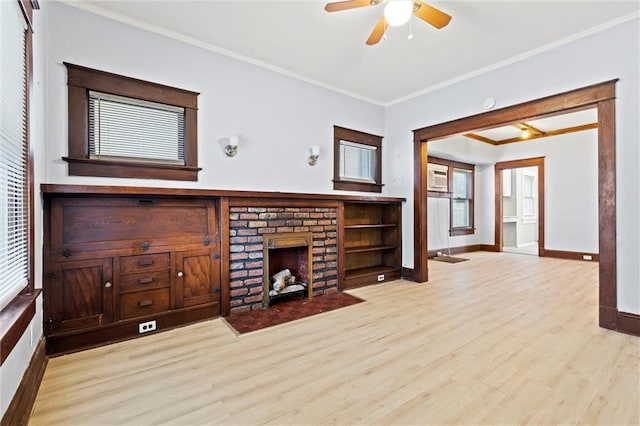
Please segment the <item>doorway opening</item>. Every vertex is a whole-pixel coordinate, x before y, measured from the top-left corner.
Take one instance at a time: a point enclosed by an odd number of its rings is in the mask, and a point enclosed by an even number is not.
[[[544,231],[545,214],[544,203],[545,198],[544,175],[544,157],[533,158],[495,163],[495,239],[496,251],[543,256],[545,255]]]
[[[605,328],[618,329],[618,324],[625,320],[617,310],[617,266],[616,221],[615,100],[615,87],[617,79],[598,84],[452,121],[414,130],[414,267],[412,277],[414,281],[422,282],[428,281],[427,206],[426,196],[428,184],[427,162],[428,154],[428,142],[454,135],[477,130],[487,129],[519,122],[584,110],[596,107],[598,122],[598,205],[599,299],[599,325]]]

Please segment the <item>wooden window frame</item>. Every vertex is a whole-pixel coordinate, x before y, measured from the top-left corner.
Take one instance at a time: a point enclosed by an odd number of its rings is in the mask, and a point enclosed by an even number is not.
[[[36,301],[42,290],[34,287],[34,196],[33,147],[30,143],[29,125],[30,121],[30,96],[32,92],[33,76],[33,9],[39,9],[38,1],[34,0],[16,0],[21,8],[28,25],[26,32],[26,63],[27,67],[26,108],[26,148],[28,153],[27,164],[27,176],[28,208],[29,212],[27,252],[28,260],[27,285],[5,308],[0,311],[0,365],[2,365],[23,335],[36,313]]]
[[[355,130],[345,128],[334,125],[334,167],[333,190],[340,190],[382,193],[382,185],[381,181],[382,171],[382,137]],[[340,178],[340,141],[342,140],[353,142],[371,146],[376,148],[376,154],[375,159],[376,163],[375,178],[375,183],[353,181]]]
[[[467,163],[450,160],[429,156],[427,162],[429,163],[447,166],[447,187],[447,192],[445,196],[434,191],[428,191],[428,196],[444,198],[449,198],[450,207],[449,212],[449,236],[470,235],[475,233],[475,223],[474,219],[475,201],[475,165]],[[471,197],[469,200],[469,219],[470,226],[466,227],[459,227],[455,228],[452,226],[453,222],[453,169],[466,170],[471,172]]]
[[[453,227],[453,204],[456,199],[453,195],[453,190],[450,202],[450,228],[449,232],[450,236],[470,235],[475,233],[474,211],[475,189],[475,166],[462,163],[455,163],[457,164],[450,167],[450,172],[449,176],[451,189],[453,189],[453,173],[454,169],[469,171],[471,174],[471,186],[470,191],[471,195],[469,199],[469,226],[461,227]]]
[[[64,62],[68,76],[68,156],[62,159],[68,163],[69,175],[173,180],[188,181],[197,181],[201,168],[197,167],[197,98],[199,93],[84,67]],[[88,111],[89,105],[88,97],[90,90],[185,108],[185,165],[162,164],[140,161],[126,161],[91,159],[89,155],[88,137],[89,131]]]

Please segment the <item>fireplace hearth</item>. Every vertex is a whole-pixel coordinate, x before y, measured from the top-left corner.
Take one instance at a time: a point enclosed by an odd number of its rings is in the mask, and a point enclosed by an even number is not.
[[[296,294],[306,294],[308,298],[313,298],[313,234],[309,232],[288,232],[265,235],[263,241],[263,259],[264,263],[263,288],[263,308],[267,309],[274,299]]]

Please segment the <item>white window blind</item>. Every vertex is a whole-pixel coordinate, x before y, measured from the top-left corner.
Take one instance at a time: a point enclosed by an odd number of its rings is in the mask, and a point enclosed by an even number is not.
[[[376,161],[376,153],[377,147],[348,141],[340,140],[340,178],[345,180],[360,181],[364,182],[375,183]]]
[[[89,91],[89,158],[122,161],[141,161],[185,165],[185,112],[184,108],[97,92]]]
[[[0,68],[1,105],[0,110],[0,298],[0,309],[4,308],[28,283],[28,229],[29,217],[28,182],[27,123],[26,45],[25,35],[26,23],[16,1],[0,1],[0,49],[1,53]]]

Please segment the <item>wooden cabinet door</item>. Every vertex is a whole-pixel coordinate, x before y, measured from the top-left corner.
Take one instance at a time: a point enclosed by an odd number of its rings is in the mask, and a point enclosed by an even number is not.
[[[215,252],[209,248],[178,252],[176,254],[175,292],[176,294],[176,307],[181,308],[210,303],[214,303],[215,315],[219,315],[220,307],[220,263],[219,256],[213,253]]]
[[[97,326],[111,322],[113,318],[113,311],[112,258],[55,262],[45,276],[45,281],[43,286],[45,331],[47,335]]]

